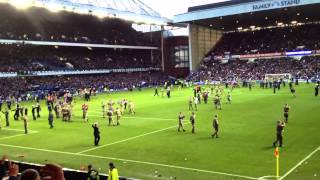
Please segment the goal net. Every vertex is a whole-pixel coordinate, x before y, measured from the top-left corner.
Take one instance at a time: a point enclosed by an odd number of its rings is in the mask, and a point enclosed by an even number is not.
[[[284,73],[282,74],[265,74],[265,80],[271,81],[275,80],[279,80],[281,79],[285,81],[286,81],[290,80],[292,76],[291,75],[290,73]]]

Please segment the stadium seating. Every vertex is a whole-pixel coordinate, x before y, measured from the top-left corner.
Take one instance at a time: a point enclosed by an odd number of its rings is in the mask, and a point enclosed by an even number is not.
[[[191,79],[195,81],[200,81],[211,80],[218,81],[222,80],[226,81],[230,81],[238,79],[241,80],[263,80],[266,74],[292,73],[293,77],[307,79],[319,79],[320,73],[320,57],[304,57],[299,61],[292,58],[261,59],[253,61],[243,60],[229,60],[229,62],[222,62],[218,60],[209,60],[201,62],[201,67],[199,71],[192,73]]]
[[[100,19],[91,15],[78,14],[64,11],[58,13],[54,13],[44,9],[35,7],[22,11],[16,9],[10,5],[1,3],[0,8],[1,13],[0,16],[0,39],[25,40],[50,41],[86,43],[121,45],[138,45],[142,46],[149,45],[157,46],[159,42],[153,41],[152,43],[149,38],[144,34],[135,30],[131,27],[131,23],[126,21],[115,18],[110,18]]]
[[[0,45],[0,72],[36,71],[59,70],[77,70],[100,69],[137,68],[160,67],[161,61],[160,55],[158,51],[155,52],[152,60],[151,59],[150,51],[146,50],[120,49],[96,48],[66,47],[48,46],[49,47],[41,46],[11,45]]]
[[[225,33],[221,40],[217,44],[208,55],[209,56],[224,55],[225,51],[231,54],[247,54],[281,52],[287,51],[302,50],[314,50],[320,48],[320,36],[318,32],[320,31],[320,24],[308,24],[301,26],[292,26],[257,30],[253,31],[239,32],[233,32]]]

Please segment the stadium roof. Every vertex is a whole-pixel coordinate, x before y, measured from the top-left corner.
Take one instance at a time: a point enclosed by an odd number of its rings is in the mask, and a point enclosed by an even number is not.
[[[266,0],[262,1],[252,0],[234,0],[205,5],[192,7],[189,8],[187,13],[174,16],[174,22],[179,23],[190,23],[226,31],[232,31],[240,28],[261,27],[276,26],[280,24],[300,23],[304,23],[320,21],[320,0]]]
[[[139,0],[22,0],[0,0],[0,2],[6,2],[11,4],[18,8],[22,8],[24,9],[33,6],[44,7],[50,10],[55,11],[65,10],[83,14],[88,13],[102,17],[116,17],[136,22],[136,23],[157,24],[166,24],[171,20],[161,17],[159,13],[154,10]]]

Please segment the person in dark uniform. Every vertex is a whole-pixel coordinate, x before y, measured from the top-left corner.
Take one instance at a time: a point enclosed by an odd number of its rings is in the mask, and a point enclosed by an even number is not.
[[[315,96],[317,97],[319,93],[320,83],[319,85],[320,82],[317,82],[315,88]]]
[[[179,133],[181,128],[182,129],[184,133],[186,130],[184,128],[184,124],[183,126],[184,122],[183,123],[185,116],[181,113],[183,112],[180,112],[178,118],[179,122],[178,131]]]
[[[293,88],[292,87],[292,81],[290,81],[289,84],[289,89]]]
[[[294,98],[295,96],[296,98],[295,92],[296,92],[294,88],[292,87],[290,90]]]
[[[288,104],[285,104],[284,109],[284,115],[285,123],[288,123],[288,119],[290,107]]]
[[[32,112],[33,120],[36,120],[36,113],[35,115],[36,111],[36,106],[32,105]]]
[[[154,96],[159,96],[158,91],[158,87],[155,87],[155,91]]]
[[[209,92],[207,91],[205,92],[204,92],[202,96],[203,96],[204,103],[207,104],[208,100],[208,96]]]
[[[99,128],[97,123],[94,123],[92,126],[94,130],[94,145],[97,146],[98,146],[100,139],[100,133]]]
[[[2,97],[0,95],[0,111],[2,111],[2,107],[3,101]]]
[[[6,127],[9,127],[10,126],[9,117],[9,109],[7,109],[4,111],[1,112],[5,115],[6,123]]]
[[[171,90],[169,85],[166,90],[167,97],[170,98],[171,96]]]
[[[273,81],[273,92],[275,95],[277,87],[277,82],[275,81]]]
[[[250,80],[248,84],[249,90],[250,92],[252,89],[252,84]]]
[[[283,132],[285,125],[285,123],[280,121],[280,120],[277,121],[276,134],[276,140],[273,144],[274,147],[276,147],[277,143],[279,143],[279,147],[282,147],[283,143]]]
[[[196,116],[194,112],[193,111],[190,117],[190,122],[192,126],[192,133],[195,133],[195,120]]]
[[[54,117],[52,111],[53,110],[49,111],[48,121],[50,126],[50,129],[54,128],[53,127],[53,121]]]
[[[113,120],[112,115],[113,117],[113,113],[112,109],[109,109],[108,113],[107,111],[108,121],[108,126],[114,125],[113,124]]]
[[[40,114],[41,108],[39,103],[36,104],[37,118],[40,118]]]
[[[127,99],[124,99],[123,102],[125,111],[127,109],[127,105],[128,103]]]
[[[219,130],[219,124],[218,117],[219,116],[215,115],[213,121],[213,126],[214,132],[211,136],[212,138],[217,137],[215,138],[219,138],[218,134]]]
[[[19,120],[20,114],[20,109],[21,109],[19,104],[17,104],[16,107],[16,109],[12,111],[15,111],[14,116],[14,120],[17,120],[15,121]]]

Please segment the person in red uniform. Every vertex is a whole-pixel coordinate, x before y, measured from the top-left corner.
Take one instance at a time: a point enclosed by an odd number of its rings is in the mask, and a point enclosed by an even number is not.
[[[88,110],[88,106],[85,102],[82,106],[83,115],[83,119],[84,121],[88,121],[88,115],[87,117]]]

